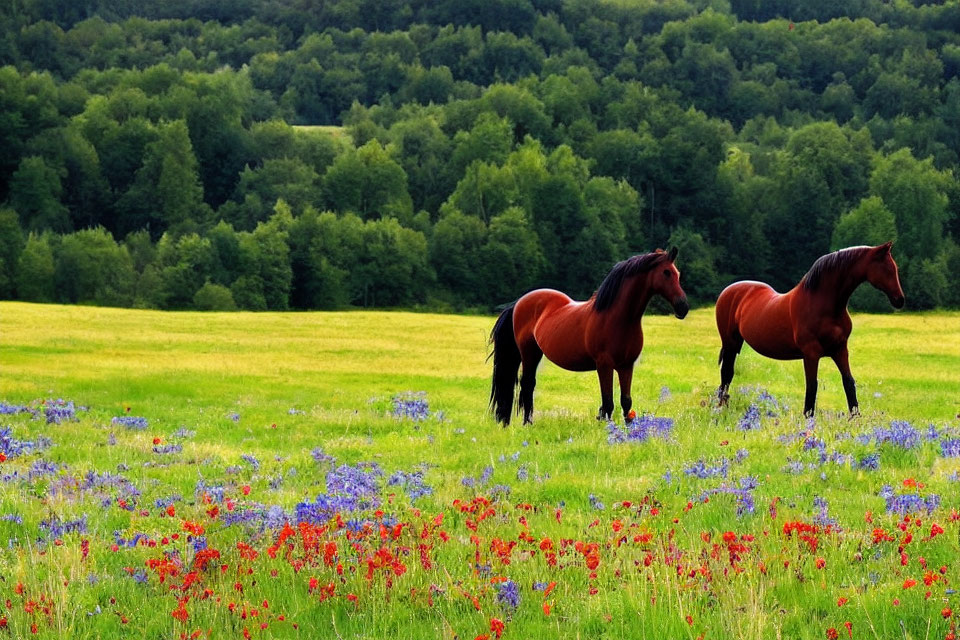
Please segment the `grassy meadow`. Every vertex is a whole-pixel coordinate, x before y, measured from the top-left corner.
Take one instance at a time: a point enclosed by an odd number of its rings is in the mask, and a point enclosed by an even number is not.
[[[644,416],[633,425],[612,427],[593,420],[600,399],[595,374],[569,373],[545,362],[539,369],[534,426],[499,428],[487,411],[490,372],[486,340],[494,318],[385,312],[301,313],[183,313],[0,303],[0,604],[0,631],[19,637],[494,638],[952,638],[960,570],[960,313],[856,315],[850,350],[863,416],[848,421],[840,378],[830,360],[821,361],[817,416],[811,424],[802,419],[803,365],[764,359],[746,348],[738,361],[729,408],[714,408],[718,347],[711,308],[693,311],[683,322],[663,315],[644,318],[646,346],[634,376],[634,408]]]

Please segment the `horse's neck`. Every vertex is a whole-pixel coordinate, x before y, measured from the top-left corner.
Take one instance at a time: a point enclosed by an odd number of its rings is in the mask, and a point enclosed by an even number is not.
[[[631,279],[622,289],[618,299],[612,309],[614,315],[626,324],[639,324],[652,296],[652,292],[644,278],[638,276]]]
[[[830,293],[825,299],[832,310],[838,314],[846,310],[849,300],[853,293],[866,279],[866,271],[858,264],[854,264],[851,268],[833,273],[824,278],[819,288]]]

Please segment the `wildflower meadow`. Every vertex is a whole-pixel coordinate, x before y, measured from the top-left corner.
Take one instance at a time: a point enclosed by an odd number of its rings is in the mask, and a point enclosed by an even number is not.
[[[692,311],[685,321],[659,315],[644,318],[647,345],[634,377],[635,421],[597,422],[596,374],[572,374],[545,363],[540,370],[533,426],[498,427],[487,411],[490,377],[486,341],[493,318],[383,312],[202,314],[0,303],[0,637],[21,638],[704,638],[956,638],[960,581],[960,313],[858,315],[850,353],[864,415],[848,419],[839,374],[823,363],[816,416],[804,420],[802,366],[765,359],[744,348],[728,407],[716,408],[718,341],[711,308]]]

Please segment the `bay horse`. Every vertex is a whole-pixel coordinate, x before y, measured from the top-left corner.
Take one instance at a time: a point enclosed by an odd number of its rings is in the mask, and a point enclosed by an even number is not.
[[[493,373],[490,403],[497,420],[506,426],[510,422],[516,387],[519,381],[518,414],[522,411],[524,424],[532,423],[533,399],[537,368],[543,356],[562,368],[573,371],[597,371],[601,394],[601,404],[597,419],[610,419],[613,412],[613,371],[618,373],[621,394],[620,400],[625,418],[630,415],[632,403],[631,392],[633,369],[643,347],[642,316],[651,298],[659,294],[671,304],[677,318],[683,319],[690,308],[679,282],[679,272],[674,264],[679,250],[674,248],[667,252],[659,249],[651,253],[633,256],[616,264],[604,279],[594,295],[587,301],[575,301],[562,292],[551,289],[538,289],[525,294],[501,312],[491,333]],[[522,363],[522,376],[517,376]]]
[[[761,355],[780,360],[803,359],[806,384],[804,416],[813,416],[816,398],[819,360],[825,356],[832,358],[840,373],[851,417],[859,414],[855,383],[850,371],[847,342],[853,325],[846,307],[850,296],[861,283],[868,282],[887,296],[892,306],[902,309],[905,300],[899,279],[897,266],[891,254],[892,241],[875,247],[863,246],[847,248],[820,257],[792,290],[782,295],[763,282],[741,281],[730,285],[721,292],[716,305],[716,321],[722,344],[718,363],[721,368],[721,383],[717,393],[722,407],[729,398],[728,389],[734,374],[734,363],[744,341]]]

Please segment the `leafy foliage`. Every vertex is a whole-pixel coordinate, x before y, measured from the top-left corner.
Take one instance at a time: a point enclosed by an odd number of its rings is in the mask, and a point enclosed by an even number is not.
[[[541,2],[433,2],[346,0],[302,6],[290,2],[189,0],[175,3],[49,0],[0,6],[0,296],[188,309],[207,282],[228,289],[241,309],[334,308],[349,305],[425,305],[492,308],[534,286],[553,286],[587,297],[614,261],[674,241],[686,245],[681,260],[693,298],[710,302],[719,287],[736,278],[765,279],[781,289],[792,286],[818,256],[843,244],[896,240],[910,306],[955,305],[960,276],[955,266],[960,226],[960,29],[955,5],[866,1],[854,3],[738,2],[703,9],[703,3]],[[54,285],[20,275],[47,272],[48,252],[54,262]],[[108,253],[117,264],[96,268]]]

